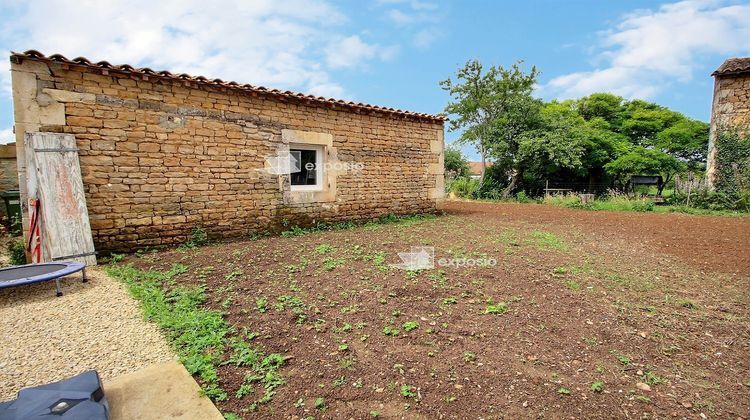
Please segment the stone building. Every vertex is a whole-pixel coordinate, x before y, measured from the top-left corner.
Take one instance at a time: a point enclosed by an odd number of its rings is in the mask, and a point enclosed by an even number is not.
[[[236,237],[260,230],[279,230],[298,224],[374,218],[388,213],[403,214],[433,211],[443,196],[443,117],[247,85],[104,62],[94,63],[85,58],[68,59],[60,55],[46,56],[34,50],[10,55],[20,185],[23,195],[25,187],[24,132],[61,132],[75,135],[93,237],[99,251],[126,250],[136,247],[166,245],[182,242],[196,226],[215,236]],[[297,166],[285,172],[276,164],[290,157]]]
[[[8,144],[0,145],[0,192],[18,189],[18,182],[15,144]],[[4,203],[0,202],[0,216],[6,215],[6,209]]]
[[[707,176],[710,187],[716,179],[716,147],[717,133],[720,128],[728,127],[746,130],[750,124],[750,57],[745,58],[734,58],[728,59],[711,75],[715,78],[710,127],[710,132],[707,165]]]

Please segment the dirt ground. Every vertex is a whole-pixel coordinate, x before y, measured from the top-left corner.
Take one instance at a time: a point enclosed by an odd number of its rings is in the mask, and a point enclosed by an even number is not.
[[[583,211],[539,205],[448,202],[443,216],[416,222],[369,226],[290,237],[271,237],[128,258],[141,268],[165,269],[175,262],[188,265],[190,271],[177,277],[177,282],[206,285],[214,308],[226,308],[231,324],[260,334],[253,342],[269,352],[279,352],[288,357],[282,370],[286,383],[255,413],[246,410],[263,390],[238,399],[234,396],[246,372],[228,365],[220,368],[221,384],[232,398],[218,404],[221,410],[245,417],[386,418],[665,418],[750,418],[750,218],[740,218]],[[413,246],[434,247],[436,268],[414,272],[389,267]],[[461,261],[494,260],[496,265],[459,267]]]

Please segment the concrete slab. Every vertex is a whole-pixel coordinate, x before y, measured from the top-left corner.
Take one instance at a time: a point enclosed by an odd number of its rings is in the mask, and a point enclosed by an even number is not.
[[[111,420],[145,420],[158,419],[209,420],[213,419],[223,420],[223,416],[208,398],[200,395],[200,387],[191,376],[179,362],[174,361],[148,367],[139,371],[124,375],[104,383],[104,390],[110,406]]]

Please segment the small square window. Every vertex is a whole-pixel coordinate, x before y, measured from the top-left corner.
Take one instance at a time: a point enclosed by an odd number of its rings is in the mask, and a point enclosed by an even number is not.
[[[303,145],[292,145],[290,148],[290,155],[293,160],[292,170],[290,175],[291,191],[311,191],[323,189],[322,181],[323,177],[323,147]]]

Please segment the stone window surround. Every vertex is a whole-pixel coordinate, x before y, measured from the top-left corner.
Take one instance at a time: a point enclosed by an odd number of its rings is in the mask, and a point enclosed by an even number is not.
[[[306,191],[319,191],[323,190],[324,179],[326,171],[325,168],[326,164],[325,153],[325,146],[309,144],[294,143],[289,145],[290,150],[294,149],[314,151],[316,153],[315,166],[316,183],[313,185],[291,185],[291,192]]]
[[[312,190],[305,190],[291,189],[290,176],[283,176],[281,181],[284,194],[284,204],[324,203],[336,202],[336,189],[337,171],[333,170],[322,170],[322,184],[320,189]],[[295,145],[306,146],[318,146],[322,147],[322,152],[321,161],[324,166],[334,167],[335,164],[339,162],[337,156],[337,148],[333,146],[333,138],[332,134],[289,129],[282,129],[282,144],[279,151],[288,153],[289,149]]]

